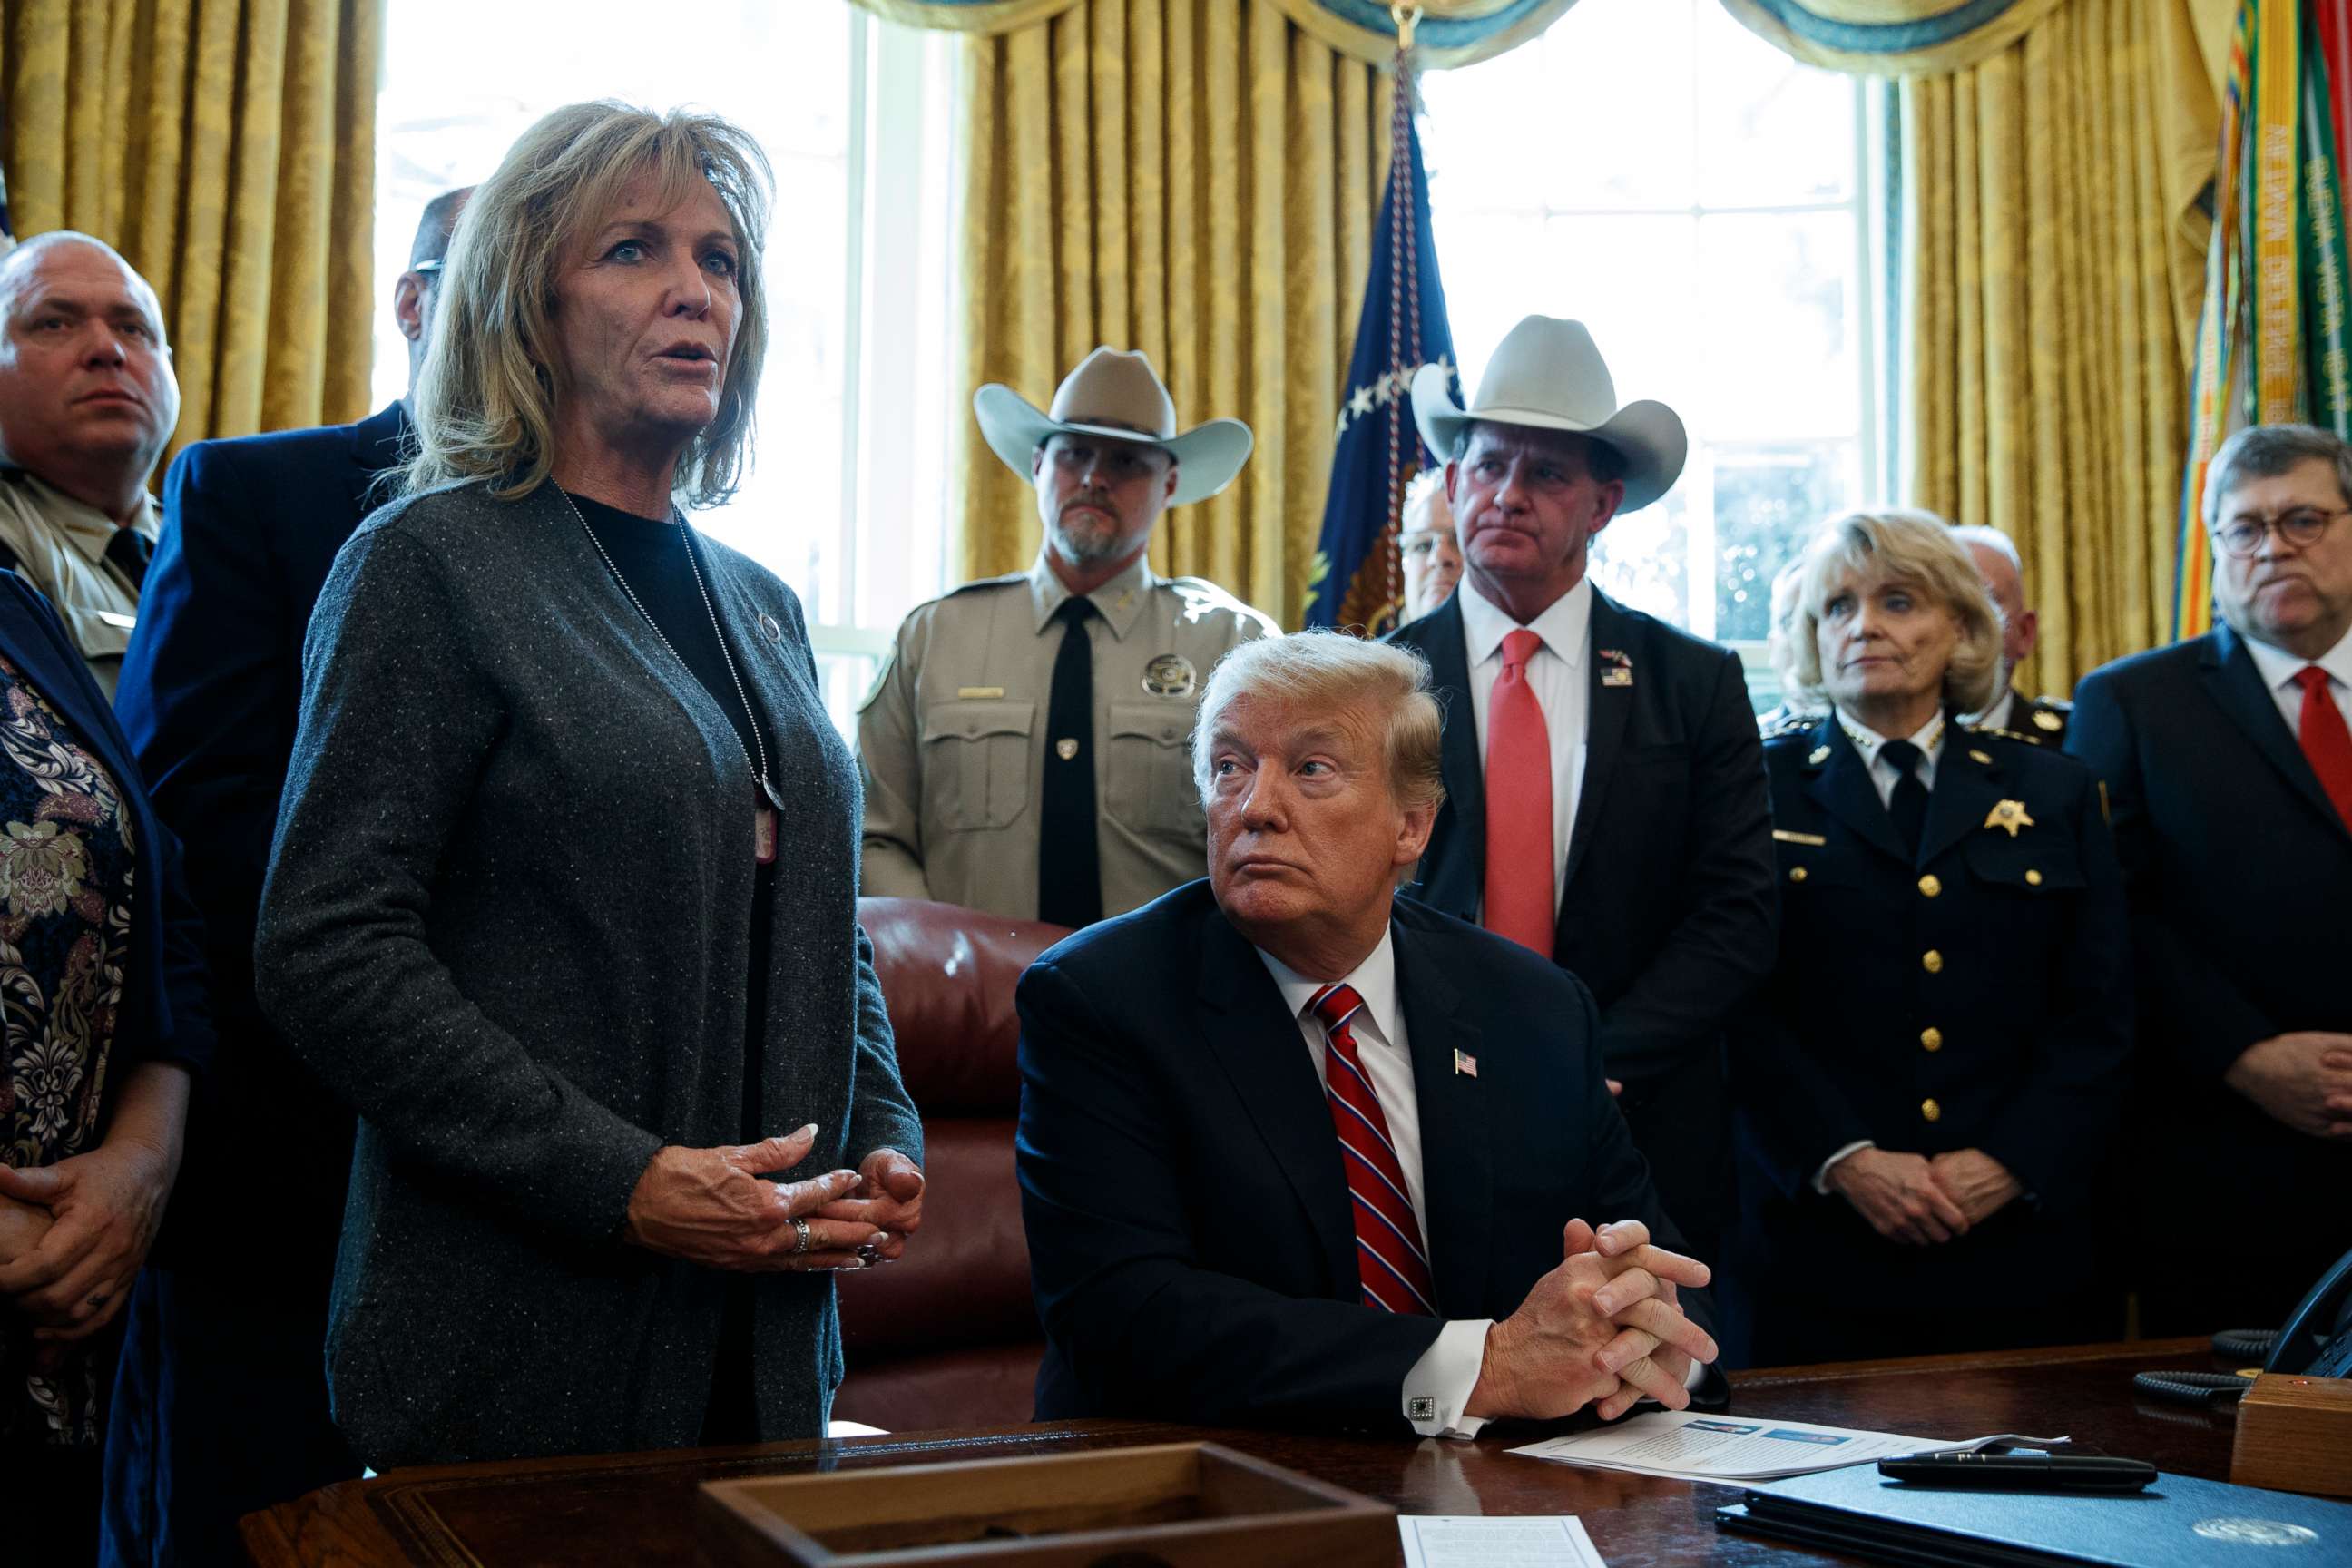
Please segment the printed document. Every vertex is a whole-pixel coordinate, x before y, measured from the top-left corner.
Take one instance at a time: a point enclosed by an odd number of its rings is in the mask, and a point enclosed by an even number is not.
[[[1763,1417],[1658,1411],[1639,1415],[1606,1426],[1512,1449],[1512,1453],[1571,1466],[1683,1479],[1743,1483],[1812,1473],[1913,1453],[1977,1450],[2001,1444],[2045,1448],[2069,1440],[2004,1434],[1956,1441],[1843,1428]]]
[[[1408,1515],[1398,1518],[1407,1568],[1606,1568],[1579,1520],[1573,1516],[1504,1517]]]

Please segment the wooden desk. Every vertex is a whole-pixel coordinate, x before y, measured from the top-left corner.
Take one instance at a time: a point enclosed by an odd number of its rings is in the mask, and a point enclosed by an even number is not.
[[[1688,1563],[1799,1565],[1843,1561],[1716,1532],[1711,1512],[1736,1494],[1724,1489],[1553,1467],[1507,1454],[1522,1437],[1411,1442],[1190,1429],[1129,1422],[1074,1422],[987,1432],[941,1432],[812,1443],[417,1468],[328,1488],[243,1521],[247,1547],[261,1568],[333,1564],[338,1568],[492,1568],[599,1563],[692,1568],[695,1559],[688,1503],[700,1480],[765,1473],[1048,1453],[1205,1436],[1395,1505],[1402,1512],[1447,1514],[1579,1513],[1611,1568],[1654,1568]],[[2137,1404],[2129,1375],[2137,1369],[2212,1369],[2203,1340],[2179,1341],[1763,1371],[1734,1374],[1734,1411],[1954,1438],[2003,1431],[2072,1436],[2099,1450],[2146,1458],[2170,1471],[2226,1479],[2231,1439],[2231,1417]]]

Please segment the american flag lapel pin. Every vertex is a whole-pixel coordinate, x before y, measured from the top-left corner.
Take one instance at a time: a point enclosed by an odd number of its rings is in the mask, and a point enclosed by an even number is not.
[[[1453,1052],[1454,1071],[1459,1076],[1478,1077],[1477,1060],[1475,1057],[1456,1048]]]
[[[1601,684],[1610,687],[1630,687],[1633,680],[1633,665],[1629,656],[1618,649],[1600,649],[1597,654],[1602,665],[1600,674]]]

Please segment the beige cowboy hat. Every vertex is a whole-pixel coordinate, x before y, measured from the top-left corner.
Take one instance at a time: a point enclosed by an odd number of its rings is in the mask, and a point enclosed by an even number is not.
[[[1097,347],[1059,384],[1049,409],[1043,412],[1003,384],[984,384],[974,395],[973,406],[985,440],[998,458],[1026,479],[1032,476],[1034,453],[1047,438],[1060,432],[1146,441],[1169,452],[1178,467],[1178,483],[1169,505],[1180,505],[1216,495],[1237,475],[1252,451],[1254,437],[1246,424],[1223,417],[1178,434],[1172,399],[1143,353]]]
[[[1448,389],[1448,372],[1443,365],[1423,365],[1411,386],[1416,423],[1426,444],[1442,458],[1451,458],[1460,432],[1473,420],[1581,434],[1612,446],[1625,460],[1621,513],[1648,506],[1671,489],[1685,464],[1688,442],[1683,422],[1668,405],[1647,399],[1619,406],[1611,374],[1589,331],[1580,321],[1531,315],[1519,321],[1496,347],[1468,410],[1456,405]]]

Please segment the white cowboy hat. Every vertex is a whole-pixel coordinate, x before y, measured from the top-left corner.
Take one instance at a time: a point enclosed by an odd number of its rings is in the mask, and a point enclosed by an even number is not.
[[[1178,483],[1169,505],[1180,505],[1213,496],[1227,485],[1245,463],[1254,445],[1250,428],[1238,420],[1223,417],[1178,434],[1172,400],[1144,354],[1097,347],[1059,384],[1048,411],[1041,411],[1003,384],[983,384],[973,396],[974,412],[988,445],[999,458],[1027,480],[1032,475],[1036,449],[1055,433],[1074,433],[1143,441],[1168,451],[1177,465]]]
[[[1531,315],[1519,321],[1496,347],[1467,411],[1455,405],[1448,390],[1448,372],[1439,364],[1424,365],[1415,375],[1411,391],[1416,422],[1425,442],[1442,460],[1452,458],[1460,432],[1473,420],[1582,434],[1612,447],[1626,461],[1620,513],[1637,510],[1657,500],[1673,486],[1684,465],[1689,443],[1682,421],[1668,405],[1647,399],[1618,406],[1612,377],[1589,331],[1580,321]]]

